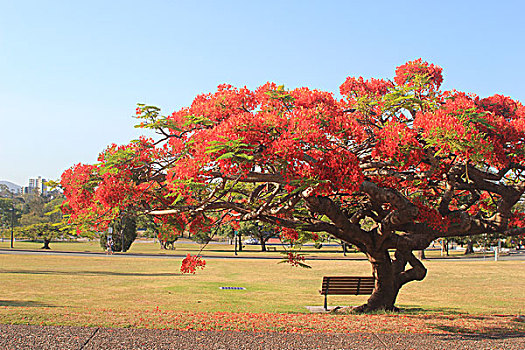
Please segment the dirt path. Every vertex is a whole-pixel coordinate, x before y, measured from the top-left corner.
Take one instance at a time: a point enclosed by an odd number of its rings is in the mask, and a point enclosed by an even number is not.
[[[283,333],[243,332],[223,331],[219,332],[209,331],[190,331],[135,329],[120,329],[77,327],[12,325],[0,325],[0,349],[73,349],[77,350],[98,349],[224,349],[352,349],[360,350],[385,349],[490,349],[521,350],[525,349],[525,334],[515,335],[480,336],[476,335],[426,334],[384,334],[364,333],[342,334],[316,334],[310,335]]]

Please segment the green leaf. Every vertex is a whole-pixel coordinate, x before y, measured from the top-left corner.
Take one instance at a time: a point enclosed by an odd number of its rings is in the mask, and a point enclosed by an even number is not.
[[[228,152],[226,153],[225,153],[217,158],[216,160],[226,159],[231,158],[235,156],[235,153],[233,152]]]
[[[248,160],[253,160],[254,158],[254,156],[249,155],[241,153],[242,154],[237,154],[234,156]]]

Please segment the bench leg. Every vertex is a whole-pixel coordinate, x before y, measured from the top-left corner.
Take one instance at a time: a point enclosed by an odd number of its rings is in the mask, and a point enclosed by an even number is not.
[[[328,310],[327,307],[327,294],[325,294],[324,304],[324,308],[326,312]]]

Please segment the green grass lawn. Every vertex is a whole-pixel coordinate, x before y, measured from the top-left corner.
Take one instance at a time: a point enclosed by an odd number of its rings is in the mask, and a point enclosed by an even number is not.
[[[156,309],[177,312],[206,312],[305,313],[305,305],[322,305],[323,297],[318,294],[323,275],[370,275],[370,264],[366,261],[310,261],[312,269],[295,268],[272,260],[244,260],[208,259],[206,268],[194,275],[179,274],[180,263],[178,259],[124,258],[113,256],[79,257],[19,255],[0,255],[0,278],[2,285],[0,296],[0,323],[37,322],[68,324],[73,314],[76,324],[92,324],[91,315],[101,315],[108,309],[126,319],[130,315]],[[525,278],[525,262],[494,261],[427,261],[429,272],[425,281],[410,283],[403,288],[398,299],[398,306],[417,313],[519,314],[525,312]],[[356,305],[364,302],[367,296],[330,296],[329,305]],[[240,286],[247,290],[220,290],[219,286]]]

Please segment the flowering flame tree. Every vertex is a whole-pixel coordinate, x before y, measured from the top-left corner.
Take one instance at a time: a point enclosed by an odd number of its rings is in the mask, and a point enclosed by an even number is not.
[[[125,146],[112,146],[102,153],[97,165],[76,165],[63,174],[61,183],[68,199],[63,208],[77,224],[103,227],[125,209],[150,214],[177,229],[204,230],[218,222],[259,220],[282,228],[284,236],[293,240],[327,234],[357,247],[370,261],[376,282],[373,294],[357,311],[393,309],[400,288],[408,282],[425,278],[426,269],[412,251],[424,249],[436,238],[494,233],[523,235],[523,213],[515,210],[525,190],[525,108],[521,103],[500,95],[484,98],[457,91],[441,91],[442,68],[419,59],[397,67],[394,80],[347,78],[340,88],[341,99],[331,93],[308,88],[286,89],[270,82],[254,90],[221,84],[216,92],[197,96],[190,106],[164,117],[157,107],[141,105],[136,109],[140,127],[157,131],[156,139],[143,138]]]

